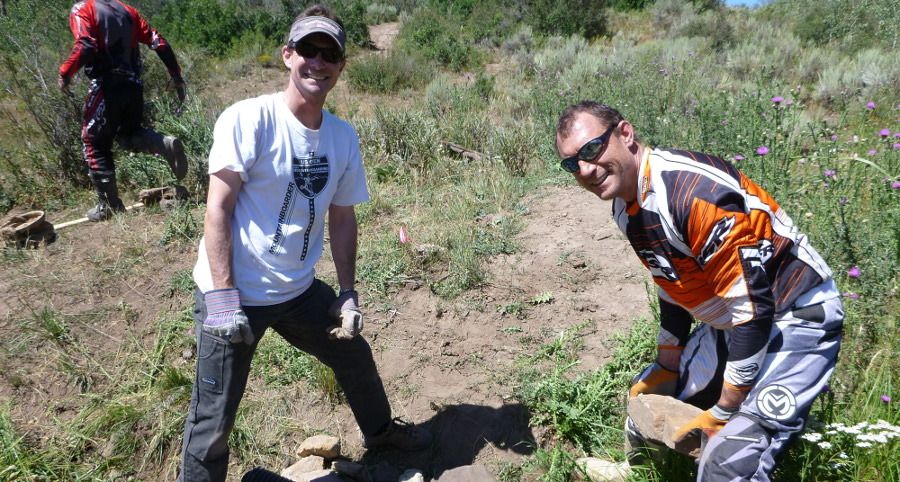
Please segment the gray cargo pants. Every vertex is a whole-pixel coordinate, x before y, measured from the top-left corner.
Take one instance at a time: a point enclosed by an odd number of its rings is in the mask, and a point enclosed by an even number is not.
[[[333,371],[363,434],[373,434],[391,421],[391,410],[368,343],[360,335],[348,341],[329,339],[326,328],[336,322],[326,313],[336,296],[332,288],[317,279],[307,291],[290,301],[270,306],[247,306],[243,308],[250,321],[256,340],[252,345],[241,343],[234,344],[202,331],[202,324],[207,315],[203,293],[195,292],[196,303],[194,313],[197,337],[197,367],[183,442],[180,480],[188,482],[201,481],[224,481],[227,474],[229,450],[226,442],[234,426],[236,413],[245,389],[254,352],[259,341],[270,327],[295,347],[314,356]]]

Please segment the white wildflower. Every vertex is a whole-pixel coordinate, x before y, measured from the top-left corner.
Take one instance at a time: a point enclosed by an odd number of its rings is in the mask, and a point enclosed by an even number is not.
[[[822,439],[822,434],[813,432],[802,434],[801,438],[808,441],[813,443],[817,442]]]
[[[838,457],[844,460],[848,460],[849,458],[849,456],[844,452],[842,452],[838,454]]]
[[[823,441],[818,444],[820,448],[824,449],[828,449],[832,448],[832,444],[826,441]]]
[[[867,448],[872,446],[872,444],[868,442],[860,442],[855,445],[858,447],[863,448]]]
[[[825,432],[826,435],[833,435],[838,433],[838,431],[836,430],[830,430]]]

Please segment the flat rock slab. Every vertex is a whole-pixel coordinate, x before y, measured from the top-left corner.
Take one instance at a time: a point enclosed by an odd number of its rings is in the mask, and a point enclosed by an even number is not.
[[[341,455],[341,445],[338,437],[323,435],[316,435],[303,441],[297,451],[297,455],[302,458],[310,455],[314,455],[322,457],[328,461],[332,460]]]
[[[703,410],[683,402],[672,397],[652,394],[642,394],[629,400],[627,411],[639,432],[649,441],[666,446],[681,453],[697,458],[700,454],[701,437],[688,437],[680,443],[672,442],[672,435],[681,427],[703,412]]]
[[[495,480],[483,465],[468,465],[455,468],[445,471],[437,478],[433,481],[440,482],[495,482]]]

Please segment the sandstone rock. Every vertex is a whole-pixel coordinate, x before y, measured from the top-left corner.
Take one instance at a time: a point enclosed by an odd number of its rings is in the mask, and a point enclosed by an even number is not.
[[[365,466],[360,464],[345,460],[335,460],[332,464],[332,470],[336,471],[337,473],[351,478],[360,482],[371,482],[371,478]]]
[[[582,478],[585,474],[591,481],[602,482],[622,482],[626,481],[631,473],[631,469],[627,462],[613,462],[606,460],[594,458],[581,458],[576,460],[576,465],[580,467],[584,472],[576,471],[576,478]]]
[[[444,482],[494,482],[494,479],[483,465],[469,465],[451,469],[443,472],[435,481]]]
[[[684,441],[677,443],[672,442],[672,435],[682,426],[703,412],[701,409],[685,403],[672,397],[649,394],[643,394],[629,400],[627,411],[639,432],[649,441],[665,445],[679,452],[697,458],[700,454],[700,437],[688,437]]]
[[[336,437],[325,435],[318,435],[305,439],[297,450],[297,455],[302,458],[311,455],[316,455],[322,457],[328,461],[333,460],[340,455],[341,447],[339,439]]]
[[[283,471],[281,475],[288,478],[295,480],[297,477],[310,472],[322,470],[325,468],[325,460],[319,456],[311,455],[301,459]]]
[[[424,474],[420,470],[414,469],[409,469],[399,476],[399,482],[424,482]]]

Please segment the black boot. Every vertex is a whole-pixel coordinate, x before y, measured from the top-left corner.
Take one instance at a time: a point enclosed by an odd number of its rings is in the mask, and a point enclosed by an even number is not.
[[[164,136],[152,129],[142,128],[128,136],[118,138],[120,146],[125,149],[137,152],[152,154],[156,153],[162,155],[167,161],[173,173],[177,180],[182,180],[185,176],[187,172],[187,161],[182,141],[176,137]]]
[[[125,211],[125,206],[118,194],[115,173],[111,173],[96,171],[90,171],[89,176],[98,196],[99,202],[97,206],[89,210],[86,215],[89,220],[95,222],[103,221],[110,218],[116,213]]]

